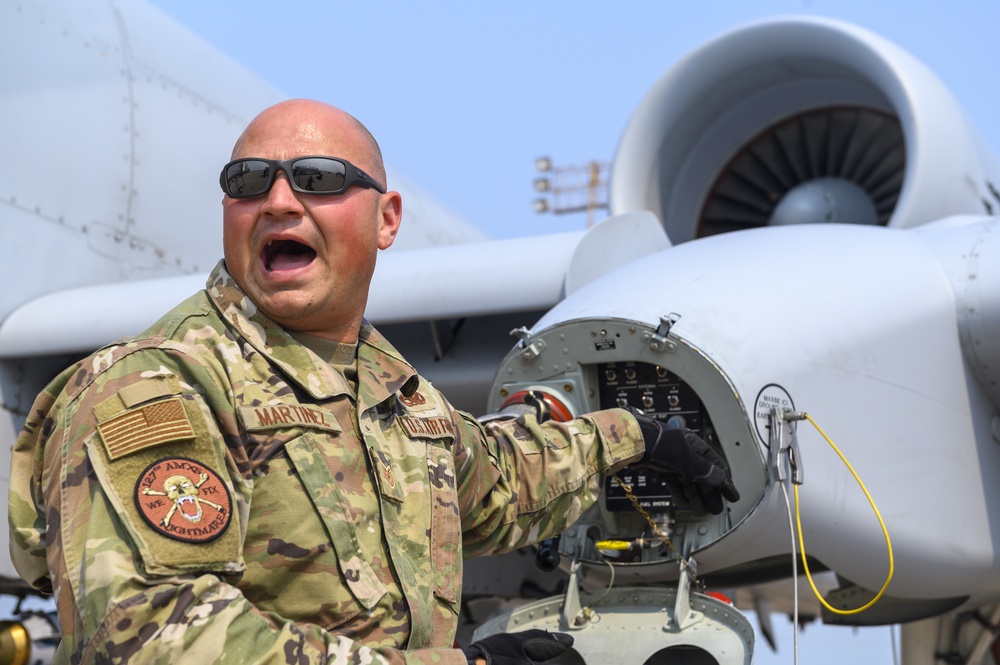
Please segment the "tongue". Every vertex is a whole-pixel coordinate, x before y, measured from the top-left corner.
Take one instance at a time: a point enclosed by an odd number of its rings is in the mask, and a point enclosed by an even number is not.
[[[315,252],[303,244],[292,242],[283,242],[272,248],[268,256],[267,265],[268,269],[272,271],[292,270],[303,267],[311,263],[315,257]]]
[[[276,252],[271,258],[269,262],[270,270],[275,271],[296,269],[307,265],[312,262],[314,256],[314,252],[298,253]]]

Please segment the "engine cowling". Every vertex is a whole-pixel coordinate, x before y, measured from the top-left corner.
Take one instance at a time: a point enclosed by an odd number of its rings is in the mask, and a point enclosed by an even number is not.
[[[628,125],[612,166],[611,213],[651,211],[661,220],[674,246],[603,276],[565,298],[535,325],[499,368],[491,399],[529,389],[561,394],[575,413],[610,407],[635,407],[690,427],[727,459],[742,497],[719,516],[698,517],[673,504],[670,494],[639,470],[628,470],[560,541],[560,552],[603,583],[614,568],[617,583],[662,584],[678,577],[681,552],[694,556],[707,583],[738,586],[788,576],[793,545],[781,489],[801,480],[801,527],[809,556],[841,586],[825,589],[825,621],[864,624],[903,622],[994,602],[1000,591],[994,567],[1000,545],[1000,495],[992,478],[1000,460],[996,336],[989,333],[1000,319],[1000,274],[996,270],[1000,167],[943,83],[908,53],[863,29],[830,20],[792,18],[754,24],[719,37],[677,64],[647,94]],[[885,530],[852,476],[817,431],[781,423],[801,411],[817,417],[877,498]],[[795,474],[783,467],[787,429],[796,433]],[[886,593],[874,608],[854,613],[882,587]],[[667,533],[672,545],[660,544],[659,531]],[[890,533],[895,564],[889,575]]]
[[[648,209],[660,217],[673,244],[723,232],[789,222],[788,207],[795,208],[793,222],[871,223],[904,229],[955,214],[990,214],[1000,207],[996,161],[947,88],[923,65],[899,47],[866,30],[838,21],[815,18],[789,18],[751,24],[710,41],[674,66],[649,91],[630,120],[613,161],[609,195],[612,214]],[[874,220],[865,210],[874,206]]]

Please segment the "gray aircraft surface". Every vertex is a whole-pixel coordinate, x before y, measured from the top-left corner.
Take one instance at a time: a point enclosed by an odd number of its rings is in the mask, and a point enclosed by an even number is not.
[[[676,507],[658,477],[635,469],[608,483],[605,498],[560,538],[525,553],[468,562],[464,594],[468,618],[462,637],[535,626],[572,631],[577,643],[564,663],[749,663],[759,643],[741,610],[758,609],[764,638],[769,638],[768,609],[841,626],[900,624],[904,663],[931,665],[940,653],[970,665],[988,662],[1000,616],[1000,445],[1000,227],[991,213],[1000,205],[1000,167],[942,82],[905,51],[864,29],[831,20],[786,18],[754,23],[711,40],[668,70],[642,100],[625,130],[611,168],[610,217],[585,232],[492,241],[390,169],[390,181],[406,200],[407,219],[395,247],[380,257],[367,313],[414,365],[465,411],[498,414],[534,400],[558,419],[611,406],[633,406],[693,429],[727,457],[742,497],[719,516],[698,517]],[[3,246],[16,249],[0,267],[0,442],[0,492],[9,488],[9,451],[36,393],[63,367],[117,337],[137,333],[199,287],[221,254],[218,201],[217,171],[247,120],[283,95],[141,0],[0,3],[0,151],[11,165],[0,188]],[[0,654],[43,663],[56,630],[45,616],[25,615],[4,626]],[[0,592],[29,594],[2,547]],[[480,267],[499,254],[504,256],[502,281]],[[807,562],[821,602],[805,581],[791,582]]]

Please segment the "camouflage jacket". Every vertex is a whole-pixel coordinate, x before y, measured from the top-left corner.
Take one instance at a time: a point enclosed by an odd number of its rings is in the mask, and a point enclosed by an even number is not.
[[[509,551],[560,532],[597,498],[603,474],[634,460],[643,450],[638,426],[627,412],[613,409],[563,424],[539,425],[530,417],[487,425],[457,411],[366,322],[359,335],[357,398],[340,374],[258,311],[219,264],[204,290],[185,301],[139,337],[108,346],[63,372],[36,400],[13,452],[9,512],[12,557],[21,575],[35,587],[55,593],[63,637],[57,661],[92,663],[466,663],[452,645],[461,600],[462,558]]]

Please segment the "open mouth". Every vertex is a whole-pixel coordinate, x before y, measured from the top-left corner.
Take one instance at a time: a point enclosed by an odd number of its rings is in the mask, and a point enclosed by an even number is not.
[[[291,270],[306,266],[312,262],[316,256],[316,252],[305,244],[292,240],[275,240],[267,243],[262,252],[262,262],[267,272]]]
[[[198,502],[191,496],[182,496],[177,501],[177,505],[180,510],[182,516],[191,522],[197,523],[201,521],[203,512]]]

